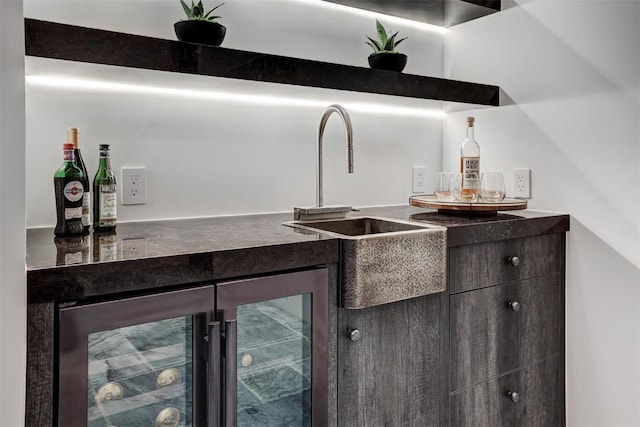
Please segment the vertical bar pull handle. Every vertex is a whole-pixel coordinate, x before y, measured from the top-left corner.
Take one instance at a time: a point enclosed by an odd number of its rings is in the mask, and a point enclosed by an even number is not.
[[[225,388],[224,407],[224,427],[235,427],[237,424],[237,338],[237,320],[229,320],[225,322],[225,361],[224,384]]]
[[[208,351],[209,355],[208,366],[209,372],[207,384],[208,416],[208,427],[218,427],[220,424],[220,389],[221,383],[220,379],[221,363],[220,356],[221,358],[220,342],[221,344],[220,321],[215,321],[209,324],[208,342],[209,346]]]

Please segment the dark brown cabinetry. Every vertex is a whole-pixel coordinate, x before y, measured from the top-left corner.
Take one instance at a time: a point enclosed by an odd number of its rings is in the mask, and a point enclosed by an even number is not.
[[[563,359],[558,354],[541,362],[536,363],[509,374],[482,383],[476,386],[452,394],[450,399],[451,405],[451,426],[487,426],[548,427],[564,425],[564,393],[560,392],[563,386]]]
[[[440,400],[439,390],[440,378],[440,299],[438,294],[427,296],[360,310],[339,309],[338,317],[338,426],[430,426],[438,424]]]
[[[512,425],[551,426],[564,425],[564,277],[565,237],[563,233],[559,233],[449,248],[449,293],[442,298],[448,303],[448,339],[443,355],[449,362],[443,381],[447,383],[442,424],[454,426],[489,426]]]

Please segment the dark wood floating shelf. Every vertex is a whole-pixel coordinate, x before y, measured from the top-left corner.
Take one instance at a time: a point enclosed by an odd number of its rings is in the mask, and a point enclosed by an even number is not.
[[[390,15],[440,26],[449,27],[483,17],[501,11],[501,0],[396,0],[392,1],[386,0],[325,0],[331,2]]]
[[[495,86],[351,66],[202,45],[82,27],[25,18],[25,41],[26,55],[36,57],[172,72],[331,89],[494,106],[499,105],[499,88]]]

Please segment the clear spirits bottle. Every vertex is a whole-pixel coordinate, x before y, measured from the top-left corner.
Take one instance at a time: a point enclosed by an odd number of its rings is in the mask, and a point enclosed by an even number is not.
[[[474,127],[475,117],[467,117],[466,121],[467,125],[467,133],[466,138],[463,142],[461,147],[460,166],[460,170],[462,174],[462,180],[461,197],[463,201],[476,201],[479,186],[480,168],[480,147],[478,143],[474,138]]]

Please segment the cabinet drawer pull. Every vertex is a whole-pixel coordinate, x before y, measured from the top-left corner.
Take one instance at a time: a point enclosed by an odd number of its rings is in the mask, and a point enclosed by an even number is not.
[[[517,392],[509,391],[507,394],[508,398],[513,402],[515,403],[519,402],[520,398],[520,396]]]
[[[350,341],[354,342],[358,342],[361,338],[361,331],[358,329],[349,329],[348,332],[348,337]]]
[[[510,308],[513,312],[517,312],[520,310],[521,306],[519,302],[515,301],[509,301],[508,304],[509,310]]]
[[[517,256],[512,256],[507,258],[510,265],[515,267],[520,265],[521,261],[519,257]]]

